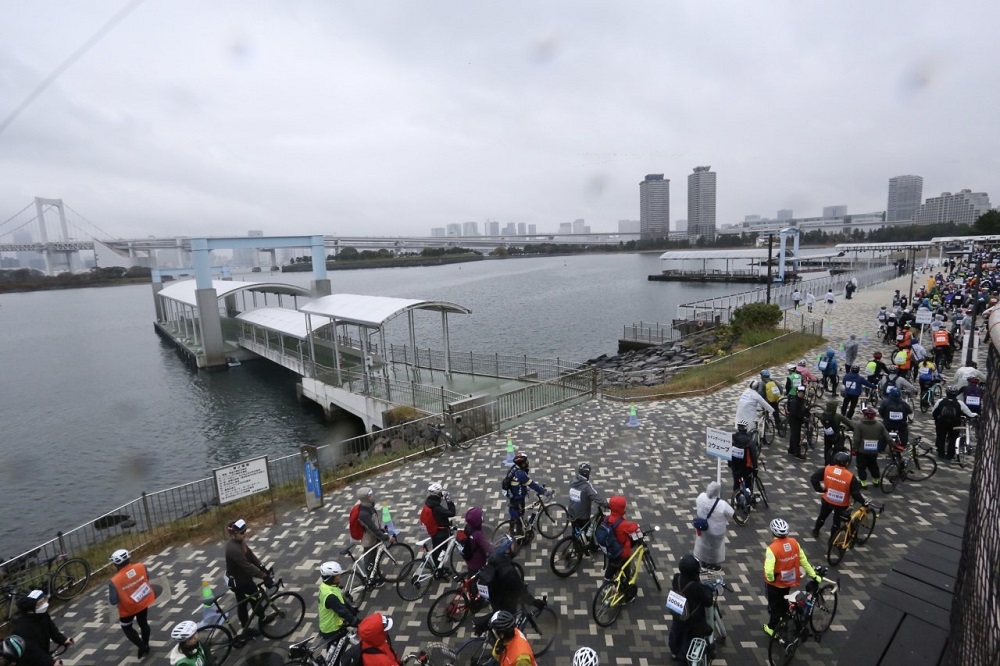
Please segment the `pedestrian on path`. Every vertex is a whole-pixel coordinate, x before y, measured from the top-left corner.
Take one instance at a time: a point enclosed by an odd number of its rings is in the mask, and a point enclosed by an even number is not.
[[[816,302],[816,297],[813,292],[809,290],[806,296],[806,301],[807,309],[808,313],[812,313],[814,306]]]
[[[798,311],[800,303],[802,299],[802,294],[797,287],[793,292],[792,297],[794,310]]]
[[[717,481],[711,481],[704,492],[696,498],[696,513],[699,518],[705,518],[708,522],[708,529],[695,534],[694,555],[702,564],[704,568],[712,570],[719,570],[725,558],[725,549],[727,525],[734,514],[734,509],[724,500],[720,496],[721,486]]]
[[[855,360],[856,360],[859,348],[859,344],[856,338],[856,334],[852,333],[844,344],[845,364],[845,369],[855,365]]]
[[[129,551],[120,548],[111,555],[110,560],[118,570],[109,581],[109,603],[118,607],[119,623],[124,634],[138,649],[137,657],[141,659],[149,653],[150,628],[147,617],[148,610],[155,600],[156,596],[150,584],[150,576],[145,566],[141,563],[131,564]],[[133,626],[133,621],[139,625],[141,636]]]
[[[826,294],[825,299],[826,303],[825,312],[827,314],[832,314],[834,310],[835,306],[835,296],[831,287]]]

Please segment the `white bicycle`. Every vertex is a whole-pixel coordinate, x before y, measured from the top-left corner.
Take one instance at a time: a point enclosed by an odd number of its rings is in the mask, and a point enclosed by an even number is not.
[[[426,595],[435,581],[440,580],[452,580],[456,571],[455,556],[457,549],[457,542],[456,537],[453,532],[449,538],[437,546],[429,549],[432,536],[417,542],[419,549],[417,557],[402,569],[396,587],[397,592],[402,599],[409,601],[414,601]]]

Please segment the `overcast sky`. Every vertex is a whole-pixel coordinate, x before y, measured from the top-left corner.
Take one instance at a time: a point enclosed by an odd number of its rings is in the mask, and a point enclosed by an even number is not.
[[[583,217],[594,230],[615,230],[619,219],[638,219],[638,184],[648,172],[671,178],[671,219],[686,218],[686,178],[694,166],[709,165],[718,173],[718,225],[790,207],[797,216],[819,215],[823,205],[846,204],[855,213],[885,209],[888,177],[903,174],[923,175],[925,197],[965,188],[989,192],[997,204],[1000,2],[966,1],[731,2],[660,0],[654,2],[389,0],[379,2],[146,0],[54,81],[0,136],[0,223],[39,196],[58,198],[116,237],[245,234],[250,228],[273,234],[428,234],[431,227],[466,221],[526,222],[554,231],[560,223]],[[0,7],[0,120],[127,2],[11,0]]]

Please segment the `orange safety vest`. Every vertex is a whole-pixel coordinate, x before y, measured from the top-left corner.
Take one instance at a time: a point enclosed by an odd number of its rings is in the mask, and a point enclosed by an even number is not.
[[[833,505],[843,507],[849,506],[850,500],[850,488],[853,478],[853,473],[844,467],[833,465],[826,465],[824,475],[824,483],[825,491],[823,497],[826,502]]]
[[[950,346],[950,333],[946,330],[940,329],[935,331],[933,335],[934,344],[937,348],[937,346]]]
[[[894,355],[894,364],[901,370],[910,370],[913,358],[912,353],[907,349],[902,349]],[[900,363],[898,359],[900,354],[903,354],[904,362]]]
[[[769,585],[784,588],[790,588],[798,585],[800,576],[800,564],[799,545],[795,540],[789,537],[773,540],[768,547],[775,558],[774,573],[774,581],[764,581]]]
[[[155,592],[150,584],[146,567],[142,564],[133,564],[115,573],[111,580],[116,590],[118,598],[118,611],[121,618],[130,617],[149,607],[155,601]]]
[[[537,665],[531,648],[527,640],[520,629],[515,629],[514,636],[506,645],[502,655],[497,655],[494,650],[494,658],[497,658],[501,666],[514,666],[520,656],[526,655],[530,656],[532,666]]]
[[[903,335],[903,339],[897,342],[897,348],[903,348],[912,344],[912,335],[909,330],[905,330],[902,335]]]

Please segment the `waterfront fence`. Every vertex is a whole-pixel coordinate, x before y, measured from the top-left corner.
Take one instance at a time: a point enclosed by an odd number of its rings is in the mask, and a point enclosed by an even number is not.
[[[579,363],[557,359],[534,358],[526,355],[520,356],[452,351],[448,357],[451,371],[457,373],[496,378],[548,380],[579,371],[583,366]],[[401,363],[420,368],[442,371],[446,370],[445,353],[440,350],[415,348],[411,346],[390,344],[387,351],[387,360],[392,363]]]

